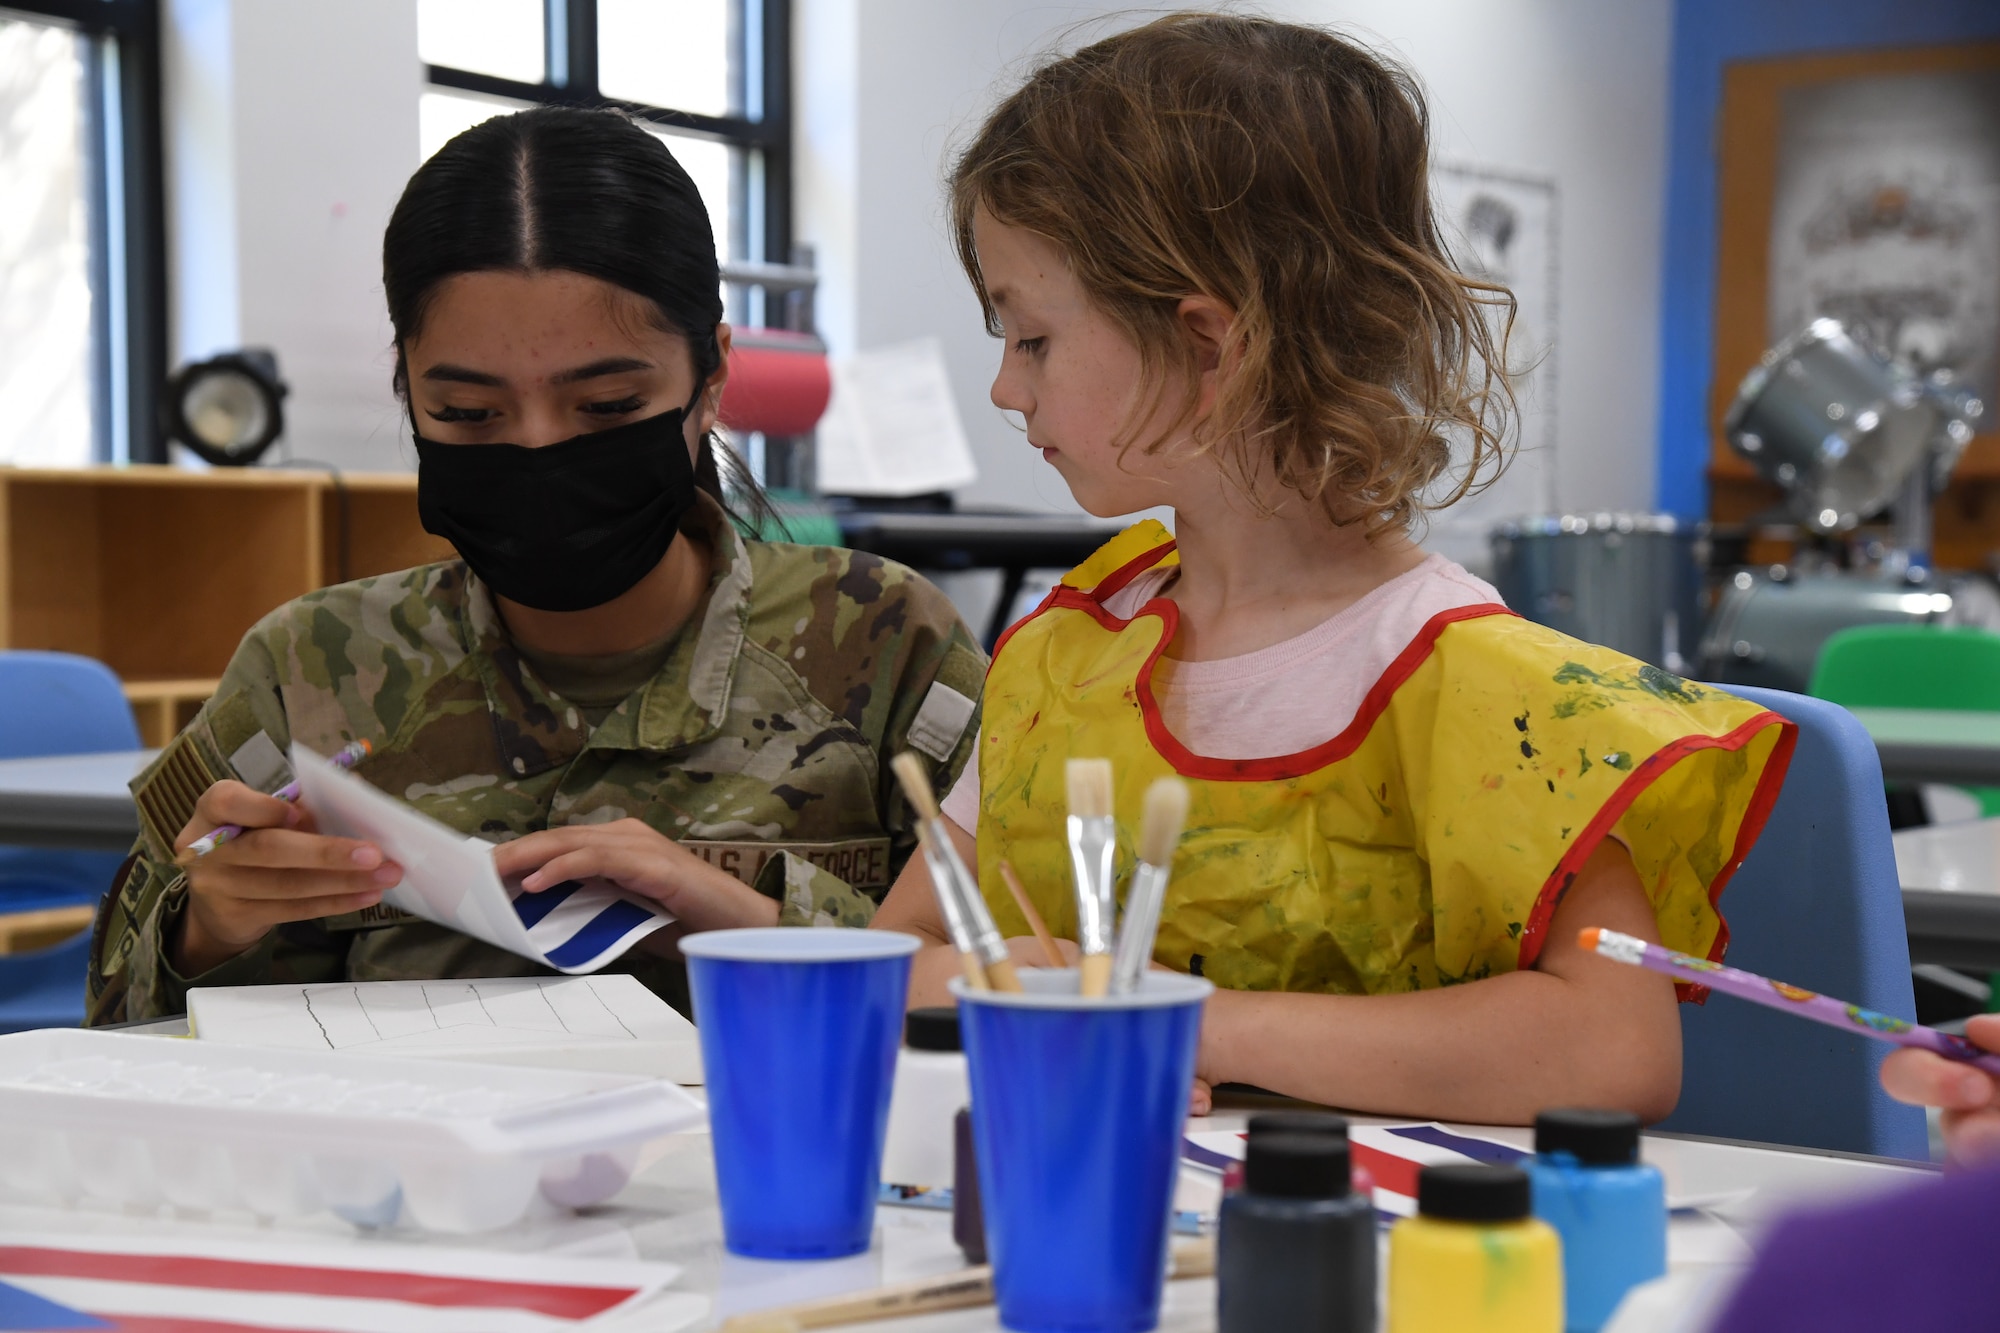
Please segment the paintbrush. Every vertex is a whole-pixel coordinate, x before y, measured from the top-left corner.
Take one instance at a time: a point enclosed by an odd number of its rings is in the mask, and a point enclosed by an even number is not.
[[[1187,784],[1177,777],[1160,777],[1146,790],[1138,856],[1119,929],[1111,985],[1112,994],[1125,994],[1135,990],[1151,959],[1165,894],[1170,878],[1174,854],[1186,822],[1190,799]]]
[[[991,1267],[982,1265],[952,1274],[733,1316],[722,1324],[720,1333],[800,1333],[804,1330],[891,1317],[985,1305],[994,1301]],[[1213,1275],[1216,1260],[1213,1240],[1180,1241],[1173,1246],[1171,1276],[1178,1279]]]
[[[1021,883],[1009,861],[1003,859],[998,862],[999,873],[1031,930],[1041,945],[1048,967],[1062,969],[1066,964],[1051,932]]]
[[[892,760],[892,768],[918,818],[918,832],[929,872],[953,946],[960,954],[968,985],[977,990],[1021,991],[1005,942],[976,884],[952,843],[923,763],[914,753],[906,752]]]
[[[1068,805],[1067,833],[1077,897],[1080,991],[1085,997],[1106,995],[1111,975],[1115,905],[1114,862],[1116,831],[1113,813],[1113,773],[1109,759],[1070,759],[1065,770]]]

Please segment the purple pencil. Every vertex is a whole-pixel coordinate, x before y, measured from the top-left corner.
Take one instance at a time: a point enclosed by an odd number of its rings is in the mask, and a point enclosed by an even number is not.
[[[1594,927],[1581,930],[1578,943],[1584,950],[1704,986],[1779,1011],[1902,1046],[1925,1049],[2000,1076],[2000,1054],[1988,1053],[1965,1039],[1711,961],[1682,954],[1619,932]]]

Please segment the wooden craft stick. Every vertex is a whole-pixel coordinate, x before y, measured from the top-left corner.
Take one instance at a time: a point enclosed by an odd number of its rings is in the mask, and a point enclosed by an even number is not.
[[[720,1325],[720,1333],[793,1333],[883,1318],[986,1305],[994,1301],[991,1267],[979,1266],[941,1277],[903,1283],[734,1316]],[[1173,1246],[1171,1277],[1178,1279],[1213,1275],[1215,1266],[1214,1241],[1204,1239],[1178,1242]]]
[[[999,863],[999,873],[1042,948],[1049,968],[1060,968],[1066,965],[1055,939],[1021,883],[1010,862],[1003,858]]]

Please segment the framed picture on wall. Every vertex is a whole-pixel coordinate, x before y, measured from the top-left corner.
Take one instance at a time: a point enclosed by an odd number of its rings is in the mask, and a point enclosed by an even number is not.
[[[1864,330],[1874,343],[1925,372],[1947,376],[1992,404],[2000,397],[2000,42],[1739,62],[1725,71],[1719,145],[1721,210],[1711,391],[1711,514],[1722,520],[1749,519],[1772,503],[1776,494],[1727,448],[1720,425],[1737,386],[1765,349],[1827,315]],[[1947,566],[1981,566],[2000,545],[2000,436],[1988,429],[1967,451],[1937,512],[1937,559]]]
[[[1461,502],[1431,516],[1425,545],[1477,570],[1487,568],[1489,532],[1504,519],[1560,510],[1557,466],[1558,188],[1554,179],[1478,166],[1445,163],[1432,166],[1432,195],[1439,222],[1456,261],[1467,273],[1509,288],[1517,301],[1507,351],[1510,384],[1519,410],[1516,454],[1499,480]]]

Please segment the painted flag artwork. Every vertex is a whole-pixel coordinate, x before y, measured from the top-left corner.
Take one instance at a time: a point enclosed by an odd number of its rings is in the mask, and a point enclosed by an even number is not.
[[[680,1273],[672,1264],[374,1245],[335,1246],[262,1245],[127,1235],[62,1236],[17,1234],[0,1238],[0,1330],[103,1330],[107,1333],[555,1333],[602,1328],[610,1323],[672,1333],[705,1319],[710,1304],[704,1296],[663,1291]]]
[[[1365,1169],[1373,1182],[1373,1202],[1385,1222],[1416,1213],[1417,1173],[1425,1165],[1516,1165],[1532,1155],[1511,1145],[1456,1133],[1433,1123],[1392,1126],[1351,1126],[1349,1136],[1352,1160],[1357,1169]],[[1240,1131],[1198,1131],[1184,1137],[1183,1161],[1218,1173],[1243,1159],[1247,1135]]]
[[[1434,1122],[1402,1125],[1349,1127],[1353,1166],[1367,1172],[1373,1183],[1373,1201],[1380,1221],[1387,1224],[1416,1212],[1417,1175],[1427,1165],[1523,1165],[1532,1153],[1496,1140],[1462,1134]],[[1182,1164],[1207,1172],[1223,1173],[1244,1158],[1247,1135],[1241,1131],[1196,1131],[1183,1137]],[[1723,1209],[1748,1199],[1755,1189],[1736,1189],[1696,1195],[1673,1190],[1671,1182],[1666,1202],[1671,1212]]]
[[[383,895],[383,903],[572,975],[596,971],[675,918],[653,904],[628,896],[603,883],[566,882],[534,894],[503,883],[492,862],[492,844],[452,830],[295,743],[290,758],[301,789],[301,803],[312,812],[322,832],[369,840],[405,869],[403,881]]]

